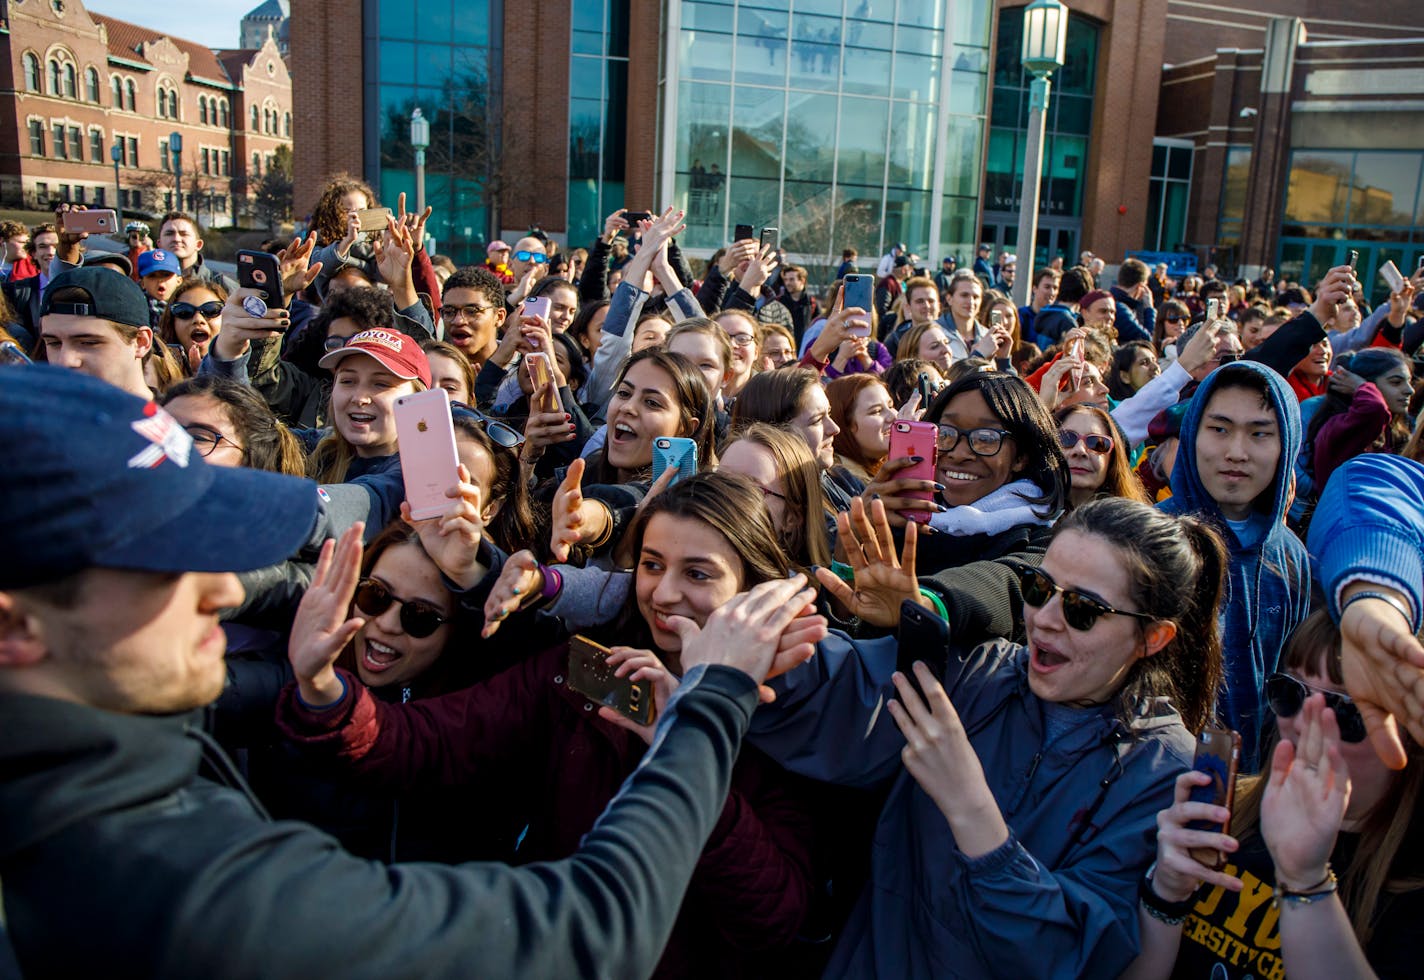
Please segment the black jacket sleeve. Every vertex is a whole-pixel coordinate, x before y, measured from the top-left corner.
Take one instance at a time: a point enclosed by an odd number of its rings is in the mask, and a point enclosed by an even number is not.
[[[1309,352],[1313,346],[1326,336],[1324,328],[1310,310],[1305,310],[1281,326],[1267,339],[1244,354],[1244,359],[1255,361],[1272,368],[1283,377],[1287,377],[1295,367]]]
[[[668,260],[683,286],[690,288],[694,281],[690,267],[687,263],[675,239],[668,242]]]
[[[611,298],[607,284],[608,259],[611,249],[610,244],[600,235],[589,250],[587,259],[579,280],[578,289],[579,300],[581,305]]]
[[[731,286],[731,282],[722,273],[719,267],[715,264],[710,264],[705,278],[696,293],[696,298],[705,315],[711,317],[721,311],[724,300]]]

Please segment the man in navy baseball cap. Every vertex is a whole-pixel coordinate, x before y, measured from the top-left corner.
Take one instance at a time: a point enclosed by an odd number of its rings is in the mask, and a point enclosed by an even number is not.
[[[154,342],[147,297],[135,282],[111,268],[88,266],[69,269],[50,280],[41,299],[40,340],[46,361],[105,381],[145,400],[152,396],[144,375],[144,362]]]

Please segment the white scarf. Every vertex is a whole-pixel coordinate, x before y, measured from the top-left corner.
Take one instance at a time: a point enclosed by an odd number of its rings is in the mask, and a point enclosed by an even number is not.
[[[1043,514],[1026,500],[1044,496],[1043,491],[1029,480],[1019,480],[1003,486],[972,504],[960,505],[932,515],[930,525],[935,531],[960,536],[979,534],[998,534],[1012,527],[1028,524],[1045,525],[1052,523],[1052,518]]]

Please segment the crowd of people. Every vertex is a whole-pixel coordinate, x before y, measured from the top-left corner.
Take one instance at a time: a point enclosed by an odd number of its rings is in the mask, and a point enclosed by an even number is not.
[[[828,285],[754,237],[730,242],[696,270],[678,246],[684,213],[612,213],[596,241],[568,251],[537,229],[464,268],[424,249],[426,220],[400,200],[383,230],[362,232],[361,213],[381,203],[360,179],[332,178],[301,237],[271,244],[282,289],[244,287],[205,264],[199,222],[174,212],[107,252],[64,225],[5,226],[0,496],[0,934],[24,976],[361,975],[429,976],[1342,978],[1415,976],[1424,901],[1424,646],[1424,444],[1421,276],[1370,310],[1353,266],[1334,267],[1318,283],[1183,276],[1091,255],[1031,270],[1030,304],[1011,300],[1017,257],[982,247],[971,267],[928,270],[901,244],[877,260],[871,304],[845,302],[854,248]],[[441,516],[415,519],[402,470],[396,400],[438,387],[447,391],[459,465]],[[608,648],[607,670],[653,697],[646,723],[574,689],[571,673],[587,639]],[[1196,746],[1222,728],[1240,738],[1235,792],[1213,797]],[[656,448],[674,439],[690,452],[655,473]]]

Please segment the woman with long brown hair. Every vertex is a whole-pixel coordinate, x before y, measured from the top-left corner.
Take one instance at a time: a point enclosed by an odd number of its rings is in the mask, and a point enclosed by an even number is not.
[[[1068,464],[1071,481],[1070,499],[1073,506],[1081,506],[1097,496],[1120,497],[1150,503],[1145,489],[1130,464],[1122,435],[1109,414],[1098,406],[1079,404],[1058,409],[1053,416],[1058,426],[1058,440]]]

